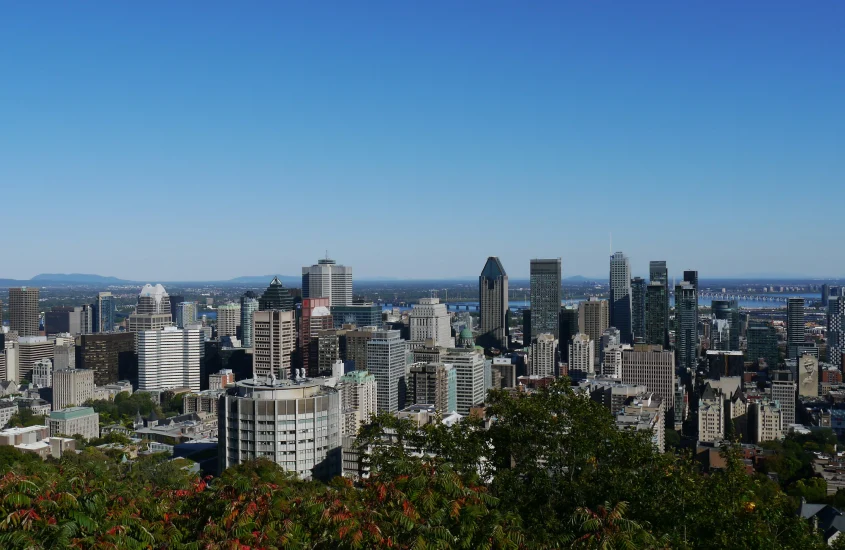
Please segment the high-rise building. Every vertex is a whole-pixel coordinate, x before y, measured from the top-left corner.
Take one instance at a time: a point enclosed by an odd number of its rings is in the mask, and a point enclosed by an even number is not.
[[[531,327],[530,340],[541,334],[553,334],[556,339],[559,335],[558,317],[561,305],[561,259],[532,259],[530,263],[530,287]]]
[[[178,387],[188,387],[195,391],[200,391],[201,381],[200,359],[201,349],[201,338],[199,329],[178,329],[174,327],[166,327],[160,330],[143,331],[138,334],[138,367],[139,377],[138,390],[149,391]]]
[[[764,358],[767,364],[770,368],[778,366],[779,358],[777,340],[777,334],[774,327],[767,325],[749,327],[747,331],[747,341],[746,360],[754,362]]]
[[[253,291],[248,291],[240,298],[241,314],[242,347],[247,348],[252,348],[253,344],[252,329],[252,322],[253,314],[259,310],[259,302]]]
[[[346,360],[353,364],[355,370],[368,370],[367,359],[368,347],[368,342],[372,339],[375,332],[381,328],[376,327],[362,327],[355,330],[346,331]]]
[[[295,312],[291,311],[270,310],[264,311],[260,310],[253,313],[253,370],[255,378],[269,378],[286,379],[294,377],[291,371],[292,363],[292,356],[296,348],[296,321]]]
[[[789,298],[787,302],[787,348],[788,358],[793,359],[797,359],[799,346],[805,345],[805,329],[804,298]]]
[[[621,252],[616,252],[610,258],[610,325],[620,330],[622,343],[633,344],[632,315],[632,301],[630,267],[628,258]]]
[[[50,311],[45,312],[44,317],[44,330],[47,335],[53,335],[61,333],[79,334],[79,310],[82,308],[76,308],[72,306],[53,306]]]
[[[647,286],[646,293],[646,343],[650,345],[659,345],[668,349],[669,345],[669,314],[667,306],[668,300],[667,286],[661,282],[652,282]]]
[[[724,350],[707,350],[706,354],[707,366],[707,376],[712,379],[719,379],[723,377],[742,377],[744,373],[744,357],[742,351]]]
[[[300,312],[299,343],[299,348],[301,356],[302,366],[307,376],[312,377],[319,375],[319,352],[317,336],[321,331],[332,329],[334,325],[331,312],[329,308],[329,298],[316,298],[303,298]]]
[[[574,374],[587,375],[595,373],[595,367],[596,359],[595,346],[596,342],[587,335],[583,333],[577,333],[572,339],[569,347],[568,364],[568,371]]]
[[[54,370],[53,375],[53,409],[58,410],[73,406],[81,406],[88,400],[93,398],[94,390],[94,372],[89,370],[70,368],[63,368]]]
[[[417,341],[434,340],[434,345],[445,347],[455,347],[455,342],[451,334],[451,319],[445,304],[440,303],[439,298],[431,298],[421,298],[418,304],[414,304],[409,316],[410,328],[410,341]]]
[[[473,406],[482,404],[486,397],[484,374],[484,355],[475,349],[457,348],[450,348],[442,356],[442,363],[453,365],[457,373],[457,412],[462,415],[468,415]]]
[[[798,358],[797,363],[798,387],[798,395],[804,397],[819,397],[819,363],[818,358],[808,354]]]
[[[778,402],[771,400],[766,399],[749,404],[748,411],[748,421],[753,443],[758,444],[766,441],[779,440],[783,438],[783,413]]]
[[[73,337],[67,334],[57,336],[55,341],[54,352],[54,357],[53,361],[55,369],[68,368],[76,368],[76,364],[75,341]]]
[[[260,378],[240,381],[220,399],[218,411],[219,425],[219,468],[221,472],[227,467],[266,457],[286,471],[293,473],[303,480],[317,479],[328,480],[341,474],[341,398],[338,388],[327,386],[321,380],[299,381]],[[274,311],[270,313],[283,315],[287,312]],[[256,312],[257,317],[264,312]]]
[[[646,343],[646,313],[647,285],[645,280],[640,277],[635,277],[631,280],[632,306],[632,328],[634,341],[638,343]]]
[[[348,435],[353,436],[357,434],[361,427],[369,423],[370,419],[377,414],[377,384],[374,376],[365,371],[353,371],[340,377],[338,387],[341,395],[342,435]]]
[[[729,337],[728,341],[723,343],[726,345],[725,349],[735,351],[740,349],[740,340],[741,326],[739,305],[737,300],[712,300],[711,305],[712,316],[716,320],[724,320],[728,322],[729,326]]]
[[[174,295],[170,296],[169,295],[171,314],[171,319],[175,322],[177,315],[177,311],[179,303],[185,302],[184,296],[180,295]]]
[[[404,390],[406,367],[406,346],[405,341],[401,339],[399,330],[379,330],[372,333],[372,337],[367,342],[367,369],[375,378],[377,386],[377,404],[379,412],[396,412],[404,407]]]
[[[601,371],[602,376],[615,379],[621,380],[622,376],[622,353],[626,350],[632,349],[631,345],[615,343],[603,348],[602,352]]]
[[[153,286],[147,283],[140,292],[135,312],[128,317],[128,331],[136,333],[147,330],[159,330],[173,325],[170,298],[163,286],[159,284]]]
[[[796,405],[797,385],[794,381],[776,380],[772,380],[771,392],[772,400],[778,403],[780,407],[784,426],[796,423]]]
[[[330,307],[331,312],[334,323],[334,327],[339,329],[346,325],[352,324],[358,327],[370,326],[381,327],[382,323],[382,306],[369,302],[367,303],[355,303],[348,305],[340,305]]]
[[[114,331],[116,306],[112,292],[99,292],[93,305],[93,331],[97,333],[105,333]]]
[[[53,361],[47,358],[43,358],[36,361],[33,365],[31,373],[31,380],[34,385],[40,388],[51,388],[53,384]]]
[[[610,326],[609,321],[609,311],[608,302],[604,300],[600,300],[594,297],[590,297],[587,301],[580,302],[578,316],[578,332],[585,334],[595,342],[599,342],[603,333]]]
[[[542,376],[556,376],[557,367],[557,355],[558,341],[553,334],[540,334],[533,340],[529,349],[528,374]]]
[[[845,353],[845,298],[831,295],[828,303],[827,318],[827,328],[828,356],[832,362],[836,363]]]
[[[822,307],[827,307],[830,296],[830,285],[826,283],[821,285],[821,303]]]
[[[561,308],[559,320],[559,339],[560,355],[562,359],[567,359],[569,354],[569,349],[571,342],[573,336],[579,332],[579,310],[573,306],[565,306]]]
[[[91,370],[94,374],[94,383],[99,386],[116,383],[120,380],[133,380],[137,386],[137,374],[138,366],[135,351],[135,335],[128,332],[118,332],[106,334],[89,334],[80,336],[76,350],[77,357],[76,364],[78,368]]]
[[[669,282],[667,265],[666,261],[650,261],[649,268],[649,283],[659,283],[664,284],[668,288],[668,282]]]
[[[479,344],[485,347],[491,347],[502,349],[508,349],[509,324],[508,326],[509,308],[508,277],[499,259],[491,256],[487,260],[479,279],[480,334],[478,338]]]
[[[622,355],[622,383],[642,385],[662,398],[668,418],[674,422],[675,368],[674,351],[663,350],[660,346],[636,345],[630,350],[623,350]]]
[[[241,322],[241,308],[239,304],[233,303],[223,304],[217,307],[217,335],[219,339],[227,336],[237,336],[238,328]]]
[[[40,290],[36,287],[9,288],[9,327],[11,331],[16,331],[20,337],[39,336],[40,330],[39,297]]]
[[[698,345],[697,306],[697,292],[695,286],[686,280],[675,286],[675,348],[677,352],[678,366],[683,369],[695,369]]]
[[[329,298],[329,306],[352,305],[352,267],[339,265],[333,260],[327,258],[319,260],[317,264],[302,268],[302,298]]]
[[[52,360],[54,357],[55,345],[53,340],[49,340],[43,336],[22,336],[18,338],[17,349],[17,368],[18,382],[26,380],[31,380],[31,373],[36,362],[42,359],[48,359]]]
[[[445,417],[448,414],[457,410],[457,371],[453,366],[434,363],[415,363],[409,368],[408,383],[408,400],[407,405],[420,404],[426,404],[433,405],[438,413]]]
[[[175,321],[177,328],[185,328],[189,325],[195,324],[197,322],[196,315],[197,308],[195,302],[185,302],[183,301],[176,305],[176,314]]]
[[[275,310],[282,311],[291,311],[294,306],[294,302],[290,293],[282,284],[278,277],[275,276],[268,287],[259,299],[259,311],[266,311]]]

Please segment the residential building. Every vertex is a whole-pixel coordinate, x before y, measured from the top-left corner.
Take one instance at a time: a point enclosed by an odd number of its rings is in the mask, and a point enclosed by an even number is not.
[[[595,374],[595,361],[596,363],[595,342],[589,336],[583,333],[579,333],[572,337],[569,348],[568,365],[568,373],[578,373],[582,375]],[[554,374],[553,372],[548,374]]]
[[[403,408],[405,404],[406,364],[406,342],[400,338],[400,330],[379,330],[373,332],[371,337],[366,343],[367,348],[366,355],[367,369],[375,378],[377,386],[377,406],[379,412],[395,412]],[[360,370],[357,365],[355,370]]]
[[[408,383],[408,398],[407,405],[420,404],[426,404],[433,405],[438,413],[444,416],[457,410],[457,371],[452,365],[433,363],[415,363],[409,368]]]
[[[342,435],[357,435],[360,428],[369,422],[372,417],[378,413],[377,400],[377,383],[374,376],[365,371],[353,371],[340,377],[338,387],[341,395]]]
[[[205,413],[216,416],[218,412],[218,408],[220,397],[225,394],[225,390],[221,387],[216,389],[211,389],[198,392],[190,392],[182,394],[183,408],[183,414],[198,413]]]
[[[557,374],[557,355],[558,341],[553,334],[540,334],[533,340],[529,349],[528,375],[554,376]]]
[[[602,334],[609,328],[609,309],[608,302],[604,300],[600,300],[594,297],[590,297],[587,301],[580,302],[578,314],[578,332],[586,335],[595,342],[600,342]]]
[[[759,444],[766,441],[779,440],[783,438],[783,425],[782,414],[779,403],[766,399],[749,404],[749,423],[751,430],[753,443]]]
[[[604,348],[602,353],[601,370],[602,376],[609,378],[617,379],[621,380],[622,376],[622,353],[626,350],[632,349],[631,345],[614,343]]]
[[[449,313],[445,304],[440,303],[439,298],[421,298],[418,304],[414,304],[409,316],[410,328],[410,341],[418,341],[433,340],[436,346],[449,347],[455,347],[455,341],[451,334],[451,322]]]
[[[675,366],[674,351],[663,350],[660,346],[636,345],[630,350],[622,350],[622,379],[623,383],[642,385],[646,386],[647,390],[656,394],[663,399],[665,414],[674,420]]]
[[[468,415],[472,407],[484,403],[486,396],[484,377],[484,355],[478,349],[452,348],[447,350],[442,354],[440,362],[444,364],[450,364],[456,369],[457,379],[457,412],[464,416]]]
[[[845,297],[835,296],[831,295],[828,302],[827,319],[827,330],[828,356],[832,362],[837,362],[841,360],[843,354],[845,354]]]
[[[646,392],[630,399],[616,416],[616,428],[622,430],[628,430],[643,431],[651,433],[651,440],[657,451],[661,453],[665,452],[665,431],[666,419],[663,399],[652,392]]]
[[[341,396],[337,388],[324,385],[322,380],[297,380],[260,378],[240,381],[221,398],[218,412],[219,456],[221,472],[228,467],[260,458],[272,460],[283,469],[305,480],[316,479],[328,480],[341,474]],[[276,311],[272,313],[283,314],[287,312]]]
[[[99,386],[116,383],[120,380],[128,379],[137,382],[138,361],[135,352],[135,335],[127,332],[105,334],[86,334],[79,337],[76,349],[76,366],[81,369],[88,369],[94,372],[94,383]]]
[[[294,311],[268,310],[260,310],[253,313],[253,372],[255,378],[267,378],[274,377],[280,379],[293,378],[292,368],[292,356],[296,348],[296,319]]]
[[[199,329],[178,329],[174,327],[167,327],[161,330],[143,331],[137,334],[138,346],[138,390],[143,391],[153,391],[177,387],[188,387],[195,391],[200,391],[201,382],[200,361],[201,336]]]
[[[96,333],[108,333],[114,331],[115,323],[115,314],[116,308],[115,299],[111,292],[99,292],[92,307],[92,330]]]
[[[269,311],[273,310],[284,311],[291,311],[294,306],[293,298],[288,290],[282,284],[278,277],[275,276],[268,287],[259,299],[259,311]]]
[[[784,428],[792,424],[796,423],[796,396],[798,392],[798,385],[795,381],[776,380],[772,380],[771,393],[772,400],[778,403],[781,409],[782,421]]]
[[[176,305],[176,315],[175,320],[177,328],[185,328],[189,325],[195,324],[197,321],[196,315],[197,309],[195,302],[187,302],[183,301]]]
[[[617,379],[597,378],[590,377],[580,381],[575,391],[586,392],[592,400],[602,404],[615,416],[621,411],[630,398],[647,392],[647,387],[640,385],[626,384]]]
[[[90,439],[99,437],[99,415],[90,407],[79,407],[77,406],[51,411],[47,421],[50,436],[54,437],[61,434],[70,437],[78,434],[86,439]]]
[[[240,299],[241,315],[242,347],[247,348],[253,348],[252,321],[254,313],[259,310],[259,302],[253,291],[247,291]]]
[[[20,337],[32,337],[40,335],[39,288],[35,287],[18,287],[9,289],[9,327],[11,331],[16,331]]]
[[[798,298],[789,298],[787,302],[787,357],[791,359],[798,359],[798,347],[805,345],[805,327],[804,298]]]
[[[509,341],[509,302],[508,277],[499,259],[491,256],[487,260],[479,278],[480,334],[478,338],[479,345],[490,348],[508,349]]]
[[[559,336],[558,318],[561,306],[561,259],[532,259],[530,263],[530,326],[530,341],[542,334],[553,334],[556,340]],[[468,413],[458,411],[462,414]]]
[[[698,349],[698,320],[697,289],[690,281],[683,281],[675,286],[675,347],[677,354],[678,366],[683,369],[694,370],[696,366],[696,361]]]
[[[229,303],[218,306],[217,311],[217,335],[219,339],[227,336],[237,336],[238,331],[241,321],[241,305],[234,303]]]
[[[319,260],[317,264],[302,268],[302,298],[329,298],[329,306],[352,305],[352,267],[339,265],[333,260],[327,258]]]
[[[638,343],[646,343],[646,322],[647,284],[644,278],[639,277],[635,277],[630,281],[631,289],[632,317],[632,329],[634,341]]]
[[[632,300],[630,266],[628,258],[621,252],[616,252],[610,258],[610,325],[616,327],[621,332],[621,343],[633,344],[632,314]]]
[[[698,413],[698,440],[702,442],[713,442],[720,441],[725,438],[725,400],[721,392],[715,390],[708,384],[699,400]]]
[[[339,305],[330,307],[331,312],[334,323],[334,328],[339,329],[346,325],[354,325],[357,327],[363,327],[368,326],[381,327],[382,323],[382,309],[380,305],[370,302],[365,303],[353,303],[349,305]]]
[[[87,400],[94,398],[94,372],[90,370],[71,368],[62,368],[54,370],[53,375],[53,410],[59,410],[74,405],[82,406]]]

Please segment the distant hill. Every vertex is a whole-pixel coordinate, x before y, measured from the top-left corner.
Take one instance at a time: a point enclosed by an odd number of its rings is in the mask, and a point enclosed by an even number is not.
[[[133,282],[109,276],[102,276],[94,274],[83,274],[73,273],[71,274],[40,274],[31,278],[30,281],[35,282],[75,283],[80,284],[125,284]]]
[[[268,285],[276,275],[265,275],[263,276],[244,276],[233,278],[225,282],[243,284],[253,284]],[[284,285],[300,285],[302,280],[301,277],[279,275],[278,278]]]
[[[579,275],[574,275],[576,276],[571,276],[563,278],[564,283],[565,282],[587,282],[595,280],[596,279],[592,279]]]

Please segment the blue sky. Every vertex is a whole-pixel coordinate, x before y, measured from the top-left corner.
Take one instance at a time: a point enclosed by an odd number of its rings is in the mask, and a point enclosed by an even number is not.
[[[271,273],[293,274],[325,253],[354,268],[357,278],[380,276],[424,278],[477,275],[488,255],[499,255],[512,278],[526,275],[531,257],[563,257],[563,276],[607,274],[609,241],[630,256],[634,273],[646,272],[649,259],[667,259],[672,273],[694,267],[704,277],[765,273],[845,276],[842,215],[845,183],[845,3],[828,0],[809,2],[501,2],[488,0],[457,2],[37,2],[3,3],[0,10],[0,222],[6,231],[0,259],[0,277],[27,278],[41,272],[86,272],[143,280],[215,279]]]

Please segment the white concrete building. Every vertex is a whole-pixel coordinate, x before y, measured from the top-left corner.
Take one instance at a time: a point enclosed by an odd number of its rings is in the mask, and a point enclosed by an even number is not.
[[[58,410],[66,408],[73,405],[79,406],[83,405],[86,401],[94,397],[94,371],[86,369],[56,369],[53,374],[53,409]]]
[[[143,331],[137,334],[138,347],[139,391],[151,391],[177,387],[189,387],[194,391],[200,391],[200,374],[201,340],[200,331],[195,329],[178,329],[174,327],[167,327],[161,330]]]
[[[353,371],[340,377],[338,387],[340,391],[342,420],[341,427],[341,435],[357,435],[359,429],[377,414],[377,383],[374,376],[365,371]]]
[[[612,344],[605,348],[602,355],[603,359],[602,358],[601,374],[606,377],[617,379],[622,379],[622,357],[623,351],[633,349],[629,344]]]
[[[36,361],[33,366],[31,376],[33,384],[41,388],[50,388],[53,384],[53,363],[51,359],[43,358]]]
[[[533,340],[529,349],[528,362],[528,375],[552,376],[556,376],[556,370],[558,341],[553,334],[544,333],[539,335]],[[466,413],[460,413],[465,415]]]
[[[568,370],[573,373],[590,374],[595,374],[595,342],[586,333],[578,333],[573,337],[569,347]]]
[[[484,403],[486,398],[484,374],[484,358],[483,353],[475,349],[461,348],[450,348],[442,356],[442,364],[450,364],[456,369],[457,377],[457,412],[463,416],[468,415],[471,407]]]
[[[779,406],[776,402],[769,400],[763,400],[752,404],[749,408],[749,427],[752,433],[754,443],[760,443],[766,441],[779,440],[783,438],[783,427],[781,410]]]
[[[451,322],[449,313],[445,304],[440,303],[439,298],[421,298],[418,304],[414,304],[409,316],[410,328],[410,341],[417,341],[434,340],[436,346],[447,347],[455,347],[455,342],[451,334]]]
[[[51,412],[47,420],[50,436],[56,436],[60,434],[70,437],[74,435],[79,434],[88,439],[99,437],[99,415],[90,407],[72,407],[59,410],[55,410]]]
[[[404,403],[400,403],[399,387],[404,383],[406,372],[406,342],[400,338],[400,330],[380,330],[372,332],[372,338],[367,341],[367,369],[375,378],[377,386],[377,407],[379,412],[397,412]]]
[[[223,304],[217,308],[217,334],[218,338],[222,338],[226,336],[237,336],[237,330],[241,323],[241,306],[235,303]]]
[[[330,299],[329,306],[343,306],[352,304],[352,267],[339,265],[333,260],[327,258],[319,260],[317,264],[302,268],[302,298],[318,298],[325,297]]]

